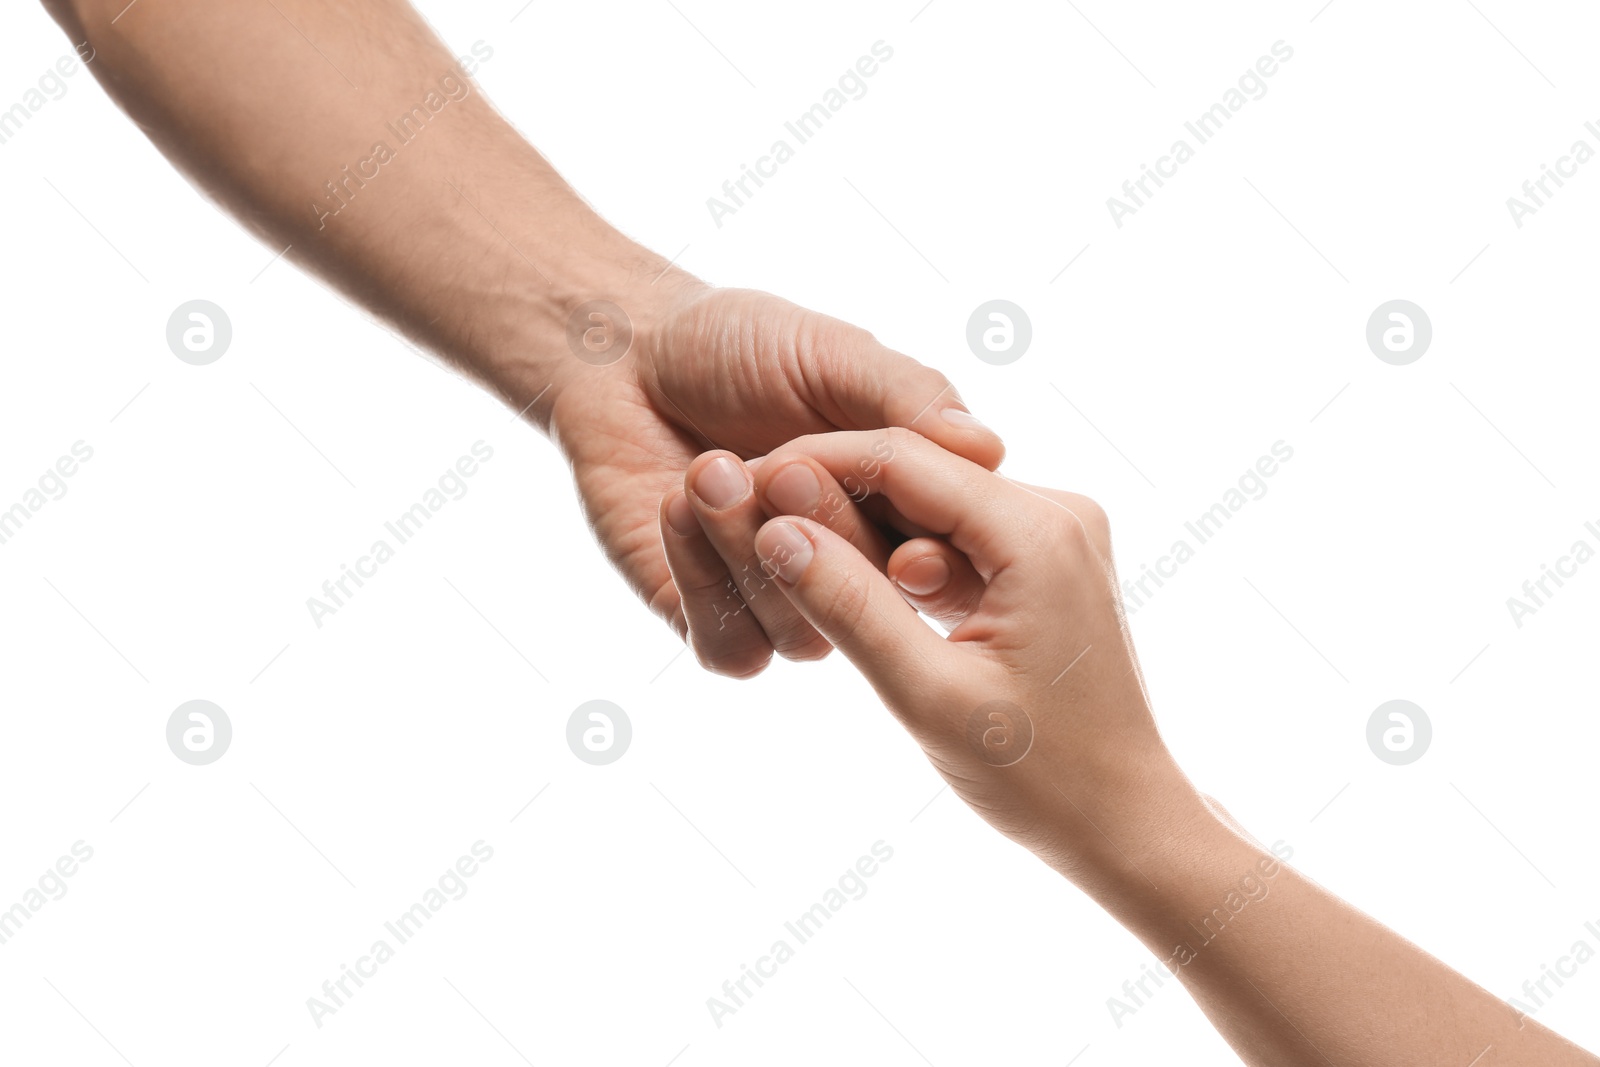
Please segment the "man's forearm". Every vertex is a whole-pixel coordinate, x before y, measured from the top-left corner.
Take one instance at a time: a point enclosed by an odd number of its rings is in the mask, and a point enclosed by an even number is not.
[[[553,438],[570,462],[580,503],[603,549],[641,599],[683,635],[691,628],[658,531],[660,503],[701,449],[722,446],[743,457],[762,454],[798,436],[849,427],[911,425],[945,448],[992,468],[1004,454],[999,439],[969,415],[945,377],[876,342],[867,332],[760,292],[712,289],[622,236],[600,219],[476,89],[459,63],[405,0],[46,0],[101,82],[174,163],[271,246],[324,278],[367,310],[489,387]],[[820,648],[803,619],[770,598],[725,631],[699,626],[693,638],[701,662],[744,677],[758,671],[775,652],[800,656]],[[754,527],[740,521],[695,570],[698,618],[705,618],[749,564]],[[570,93],[543,105],[572,111],[586,104]]]
[[[566,320],[576,306],[591,299],[610,299],[642,317],[671,301],[682,277],[650,285],[668,264],[617,233],[595,214],[490,104],[416,12],[402,0],[325,3],[295,0],[243,5],[174,0],[128,6],[126,0],[58,0],[47,4],[74,41],[88,41],[96,56],[89,67],[164,154],[268,244],[325,278],[357,303],[490,386],[519,409],[555,385],[527,414],[544,427],[560,384],[575,368],[566,343]]]

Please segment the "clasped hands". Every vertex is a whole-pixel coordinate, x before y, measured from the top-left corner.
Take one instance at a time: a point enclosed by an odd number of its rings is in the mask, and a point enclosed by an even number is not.
[[[1281,863],[1293,849],[1259,842],[1184,776],[1158,732],[1122,607],[1105,513],[1085,496],[1018,483],[998,473],[1002,443],[968,413],[944,377],[877,343],[868,333],[764,294],[708,289],[695,283],[654,324],[638,330],[630,357],[561,389],[547,422],[571,458],[581,498],[602,544],[642,596],[688,640],[703,666],[734,677],[757,674],[777,655],[814,660],[835,647],[857,667],[959,797],[980,816],[1075,884],[1161,959],[1248,1064],[1478,1063],[1490,1047],[1500,1064],[1600,1063]],[[534,396],[532,381],[511,392]]]
[[[640,330],[629,358],[561,391],[551,429],[571,457],[580,495],[601,543],[645,600],[689,642],[703,667],[738,678],[760,673],[775,653],[794,660],[818,659],[836,647],[855,664],[960,795],[991,823],[1076,880],[1089,872],[1127,885],[1136,873],[1095,827],[1117,826],[1124,840],[1142,840],[1154,824],[1213,817],[1168,755],[1155,728],[1121,607],[1105,515],[1093,501],[1071,493],[1016,483],[995,472],[1004,452],[999,438],[969,413],[944,376],[882,346],[865,331],[762,293],[709,289],[696,283],[650,328]],[[919,611],[944,626],[945,636],[917,617]]]

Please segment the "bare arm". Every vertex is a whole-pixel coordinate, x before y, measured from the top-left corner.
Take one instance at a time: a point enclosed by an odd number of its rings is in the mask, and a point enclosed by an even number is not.
[[[47,5],[74,42],[87,40],[95,55],[88,67],[161,151],[194,182],[276,250],[292,244],[286,258],[313,271],[416,341],[496,388],[519,409],[562,374],[566,315],[581,301],[603,297],[636,308],[670,301],[675,287],[647,285],[666,263],[620,235],[596,215],[484,97],[446,47],[405,0],[135,3],[119,0],[53,0]],[[532,409],[545,427],[558,393],[552,393]]]
[[[992,825],[1030,849],[1100,903],[1167,965],[1150,981],[1180,980],[1245,1061],[1257,1067],[1366,1067],[1383,1064],[1453,1067],[1594,1067],[1600,1060],[1532,1021],[1425,952],[1310,881],[1246,835],[1181,773],[1157,732],[1119,599],[1105,514],[1090,500],[1070,493],[1013,483],[902,431],[880,431],[804,438],[765,458],[754,473],[756,491],[773,517],[756,537],[757,549],[787,596],[866,676],[959,795]],[[847,507],[800,517],[772,504],[799,465],[821,480],[824,498],[844,499],[843,481],[877,494],[924,534],[897,546],[880,575]],[[939,559],[949,587],[937,596],[967,606],[947,640],[923,624],[890,581]]]
[[[1511,1064],[1592,1067],[1600,1060],[1519,1013],[1436,958],[1316,884],[1238,831],[1224,814],[1208,804],[1181,832],[1167,831],[1151,842],[1147,872],[1162,890],[1099,895],[1098,900],[1175,972],[1219,1031],[1249,1065],[1429,1064],[1486,1067]]]
[[[701,487],[723,521],[717,546],[672,572],[656,528],[656,503],[698,452],[720,446],[754,457],[807,432],[911,424],[946,447],[993,468],[1004,453],[997,436],[971,417],[945,377],[881,345],[867,332],[763,293],[711,288],[623,236],[601,219],[487,101],[453,54],[404,0],[50,0],[47,4],[75,44],[86,41],[95,76],[172,162],[265,241],[407,336],[467,372],[552,436],[571,463],[578,492],[600,544],[642,600],[689,641],[706,667],[741,678],[762,670],[775,652],[797,660],[824,656],[830,648],[782,597],[754,595],[751,540],[758,519],[733,484]],[[550,107],[582,107],[577,98],[551,101]]]

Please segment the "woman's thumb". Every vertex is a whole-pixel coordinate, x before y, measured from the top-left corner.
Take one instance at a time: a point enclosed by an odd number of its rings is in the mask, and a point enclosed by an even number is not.
[[[756,535],[755,544],[765,574],[776,582],[810,624],[847,657],[891,705],[925,700],[930,686],[938,686],[948,674],[947,660],[952,651],[946,641],[926,626],[891,583],[853,546],[818,523],[793,516],[769,520]]]

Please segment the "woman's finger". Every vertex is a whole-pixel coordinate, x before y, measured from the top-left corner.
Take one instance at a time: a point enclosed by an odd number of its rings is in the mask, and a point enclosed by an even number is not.
[[[785,596],[793,601],[814,627],[858,667],[896,713],[927,706],[941,707],[959,675],[954,647],[923,624],[895,587],[850,544],[817,523],[785,517],[764,524],[756,539],[757,550]]]
[[[893,428],[883,430],[840,432],[799,438],[777,449],[764,460],[763,469],[801,454],[813,458],[847,490],[882,493],[900,516],[923,531],[944,536],[987,578],[1040,545],[1042,516],[1055,518],[1061,507],[976,464],[953,454],[914,432]]]
[[[911,604],[923,614],[938,621],[947,631],[955,628],[976,610],[987,585],[968,559],[942,538],[918,537],[904,543],[894,550],[887,563],[886,574]]]
[[[816,461],[806,456],[796,456],[774,462],[763,461],[755,466],[754,477],[757,496],[767,517],[795,516],[808,519],[826,527],[854,546],[876,567],[883,569],[890,555],[890,546],[881,529],[859,506],[853,496]]]

